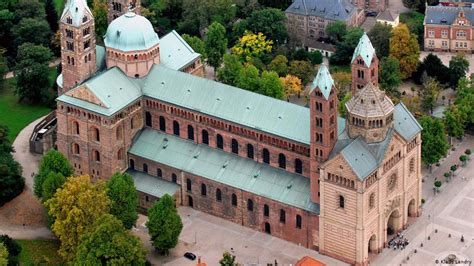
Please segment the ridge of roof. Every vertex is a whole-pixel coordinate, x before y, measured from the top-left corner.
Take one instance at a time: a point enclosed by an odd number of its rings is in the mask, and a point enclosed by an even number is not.
[[[370,67],[370,65],[374,56],[376,56],[376,53],[374,48],[366,32],[365,31],[360,39],[358,44],[353,54],[352,61],[351,59],[351,64],[355,61],[358,56],[361,56],[364,62],[367,67]]]

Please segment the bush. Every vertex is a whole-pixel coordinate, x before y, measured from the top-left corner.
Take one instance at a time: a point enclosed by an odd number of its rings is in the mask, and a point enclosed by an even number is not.
[[[313,65],[320,64],[323,62],[323,55],[318,51],[313,51],[309,53],[309,58],[311,62]]]
[[[442,182],[438,180],[439,181],[435,181],[434,184],[434,185],[436,188],[440,188],[442,184]]]
[[[3,243],[7,250],[9,255],[8,260],[8,265],[18,265],[18,260],[17,256],[19,255],[21,251],[21,247],[17,242],[7,235],[0,235],[0,243]]]

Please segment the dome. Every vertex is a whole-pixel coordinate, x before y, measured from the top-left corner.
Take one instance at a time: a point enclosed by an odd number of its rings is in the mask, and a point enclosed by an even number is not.
[[[116,49],[125,52],[147,50],[159,43],[159,39],[152,26],[149,20],[142,16],[136,14],[132,12],[129,12],[112,21],[108,27],[104,42],[106,47]]]
[[[392,102],[388,96],[382,91],[370,83],[367,84],[367,85],[346,103],[347,111],[352,114],[362,117],[383,117],[394,111],[394,106]]]

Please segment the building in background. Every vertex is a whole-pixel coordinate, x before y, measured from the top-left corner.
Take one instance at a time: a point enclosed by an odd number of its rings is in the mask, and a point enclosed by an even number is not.
[[[381,12],[386,10],[388,6],[389,2],[389,0],[350,0],[350,2],[356,6],[361,9],[373,11]]]
[[[386,9],[386,10],[378,14],[376,18],[376,22],[388,25],[390,25],[393,27],[394,27],[398,26],[399,22],[399,13],[391,12],[390,10]]]

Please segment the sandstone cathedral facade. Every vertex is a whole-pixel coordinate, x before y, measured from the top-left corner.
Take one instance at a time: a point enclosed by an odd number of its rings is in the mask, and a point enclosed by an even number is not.
[[[147,208],[165,194],[173,195],[178,203],[281,238],[356,265],[368,265],[371,254],[376,254],[387,245],[390,235],[406,227],[409,217],[419,216],[421,211],[420,126],[403,104],[394,105],[390,99],[378,86],[378,59],[367,35],[363,34],[352,60],[352,99],[346,104],[347,114],[343,119],[337,113],[338,100],[334,82],[327,67],[322,64],[311,86],[308,108],[289,103],[202,78],[203,66],[201,57],[174,31],[159,38],[148,20],[140,15],[140,1],[109,1],[109,25],[104,40],[105,47],[96,45],[93,15],[84,0],[69,0],[61,17],[61,46],[62,72],[57,81],[60,88],[57,100],[57,148],[70,160],[77,174],[87,174],[96,179],[106,179],[116,172],[127,172],[133,177],[142,208]]]

